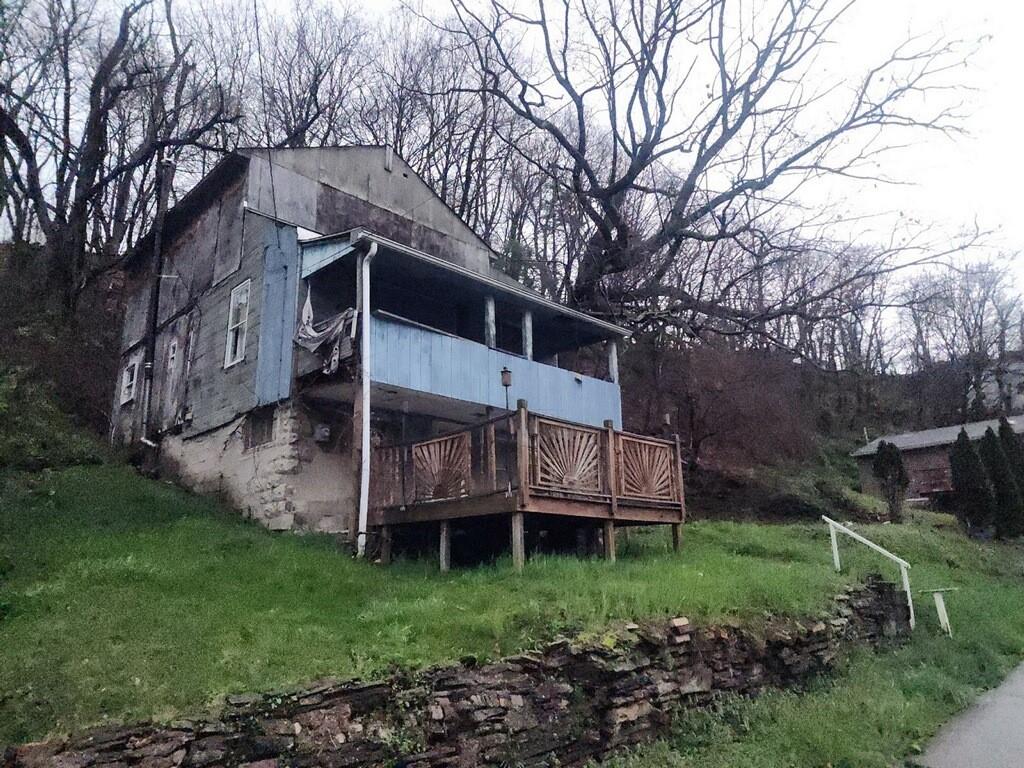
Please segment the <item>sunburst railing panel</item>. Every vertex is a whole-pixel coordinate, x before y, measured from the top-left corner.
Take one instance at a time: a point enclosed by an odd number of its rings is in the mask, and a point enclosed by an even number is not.
[[[677,491],[678,477],[674,447],[672,443],[617,433],[617,464],[618,494],[624,497],[670,501],[678,500],[679,496]]]
[[[602,470],[602,432],[595,429],[571,425],[546,419],[536,419],[534,443],[534,483],[539,487],[578,493],[603,494],[605,489],[604,474]]]
[[[462,432],[413,445],[413,457],[416,501],[456,498],[469,495],[471,467],[470,436],[468,432]]]

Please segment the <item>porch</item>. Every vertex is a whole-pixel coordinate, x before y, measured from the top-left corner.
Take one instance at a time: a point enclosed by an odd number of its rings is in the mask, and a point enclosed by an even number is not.
[[[439,560],[443,571],[451,566],[451,522],[465,518],[506,517],[514,566],[521,571],[526,557],[525,533],[528,516],[542,522],[559,520],[594,521],[601,527],[604,557],[615,560],[617,527],[659,524],[672,525],[674,547],[679,547],[685,511],[681,455],[678,440],[665,440],[624,432],[609,421],[599,428],[529,412],[526,400],[519,400],[515,411],[425,440],[376,446],[371,454],[369,527],[380,535],[382,561],[390,560],[392,535],[399,525],[437,523]]]

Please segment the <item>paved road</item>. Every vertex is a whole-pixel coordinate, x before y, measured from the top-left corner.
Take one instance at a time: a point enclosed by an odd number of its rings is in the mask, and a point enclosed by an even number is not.
[[[927,768],[1020,768],[1024,763],[1024,664],[1007,678],[1002,685],[986,694],[970,709],[943,727],[927,748],[923,756],[916,759],[918,764]]]

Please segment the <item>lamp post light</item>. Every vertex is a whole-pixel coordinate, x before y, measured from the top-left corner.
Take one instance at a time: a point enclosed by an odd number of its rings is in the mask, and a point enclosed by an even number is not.
[[[512,372],[507,367],[503,367],[500,372],[501,376],[501,384],[505,391],[505,399],[506,411],[509,411],[509,392],[512,382]]]

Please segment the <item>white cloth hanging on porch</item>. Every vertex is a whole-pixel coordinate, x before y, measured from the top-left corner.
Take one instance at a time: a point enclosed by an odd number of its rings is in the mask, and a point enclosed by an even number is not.
[[[311,352],[320,354],[324,360],[323,373],[331,374],[337,371],[341,361],[351,356],[353,352],[352,340],[355,336],[357,311],[353,308],[349,308],[323,321],[315,322],[311,294],[309,287],[294,340],[297,345]]]

